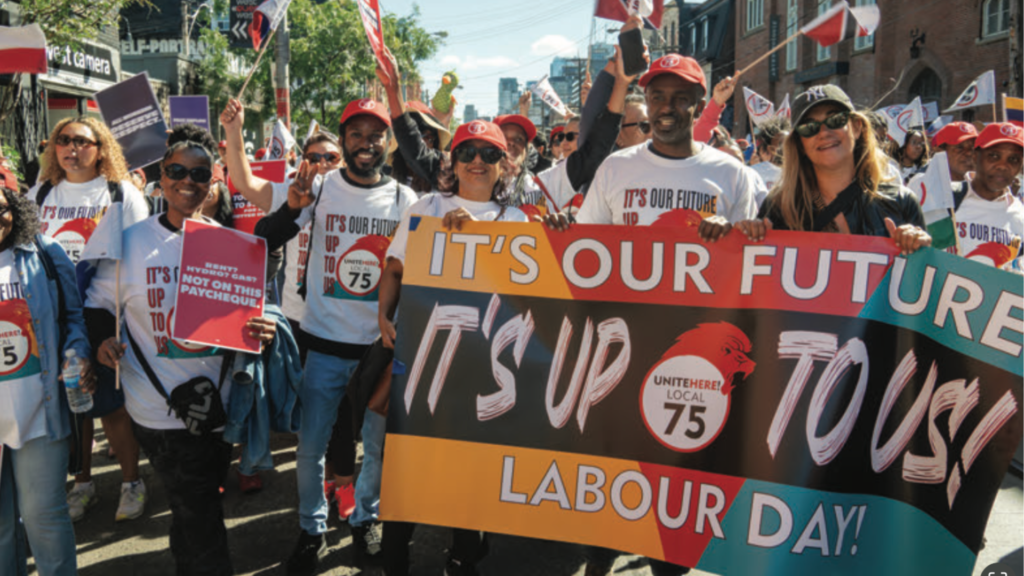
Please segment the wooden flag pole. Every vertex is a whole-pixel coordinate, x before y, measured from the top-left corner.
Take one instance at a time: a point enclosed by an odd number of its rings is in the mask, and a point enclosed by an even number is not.
[[[116,312],[115,339],[119,347],[121,342],[121,306],[120,299],[121,259],[115,260],[115,308]],[[120,391],[120,360],[115,366],[115,388]]]
[[[261,49],[258,54],[257,60],[251,68],[238,94],[237,98],[240,102],[248,84],[252,77],[255,71],[259,65],[263,55],[267,48],[271,43],[270,41],[276,33],[276,28],[274,28],[264,43],[264,45]]]
[[[797,32],[781,42],[773,48],[742,69],[733,76],[733,81],[738,80],[740,76],[749,71],[753,67],[763,61],[774,53],[780,50],[790,42],[798,37],[802,32],[798,30]]]

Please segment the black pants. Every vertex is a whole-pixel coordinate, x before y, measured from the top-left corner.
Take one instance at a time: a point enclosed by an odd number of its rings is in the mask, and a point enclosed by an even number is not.
[[[340,476],[353,476],[355,471],[356,447],[355,434],[353,428],[353,415],[351,401],[346,393],[339,405],[338,413],[327,448],[326,460],[331,466],[334,474]]]
[[[222,503],[219,490],[227,473],[231,457],[231,445],[223,441],[220,433],[200,437],[183,430],[153,430],[134,424],[135,436],[156,471],[167,494],[172,516],[170,535],[170,547],[175,559],[177,576],[226,576],[234,574],[229,553]]]
[[[412,523],[387,521],[383,523],[382,542],[382,552],[385,572],[386,576],[408,576],[409,570],[409,547],[416,524]],[[488,549],[486,533],[462,529],[452,529],[452,545],[449,556],[464,565],[476,565],[486,556]]]

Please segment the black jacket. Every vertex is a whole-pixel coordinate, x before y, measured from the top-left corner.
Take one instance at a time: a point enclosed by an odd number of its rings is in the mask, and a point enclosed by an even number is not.
[[[431,148],[425,144],[420,129],[409,111],[396,118],[392,119],[392,127],[399,152],[403,157],[407,166],[421,178],[430,184],[433,188],[437,189],[437,179],[443,164],[444,152]]]
[[[889,234],[884,221],[886,217],[891,218],[896,225],[909,224],[925,228],[923,214],[915,197],[904,187],[884,183],[879,186],[879,196],[872,197],[862,192],[842,212],[853,235],[888,237]],[[774,229],[789,230],[781,213],[776,207],[774,195],[770,195],[763,203],[757,218],[769,218]],[[811,231],[814,225],[807,221],[804,226],[804,230]]]

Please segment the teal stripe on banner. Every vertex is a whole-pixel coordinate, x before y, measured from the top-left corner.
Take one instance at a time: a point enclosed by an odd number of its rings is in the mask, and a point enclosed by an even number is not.
[[[1024,374],[1022,347],[1024,343],[1024,283],[1021,276],[931,248],[921,250],[907,258],[898,258],[862,310],[861,317],[913,330],[927,336],[951,349],[1020,376]],[[891,287],[893,278],[898,279],[898,299]],[[922,289],[927,292],[922,300]]]
[[[976,562],[976,556],[932,517],[908,504],[878,496],[833,493],[752,480],[747,480],[721,524],[725,539],[712,538],[698,565],[699,569],[721,574],[771,574],[829,576],[899,576],[933,574],[970,574]],[[760,522],[752,528],[751,523],[755,501],[774,505],[761,504]],[[783,523],[787,513],[776,512],[776,508],[788,510],[789,522]]]

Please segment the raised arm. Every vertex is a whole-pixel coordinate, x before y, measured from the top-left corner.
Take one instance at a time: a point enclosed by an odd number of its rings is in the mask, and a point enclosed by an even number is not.
[[[268,181],[253,175],[244,151],[244,145],[242,131],[244,120],[244,110],[242,104],[236,99],[230,99],[220,117],[220,121],[226,132],[227,148],[225,158],[230,180],[237,191],[247,200],[265,213],[272,209],[273,193],[272,183]]]

